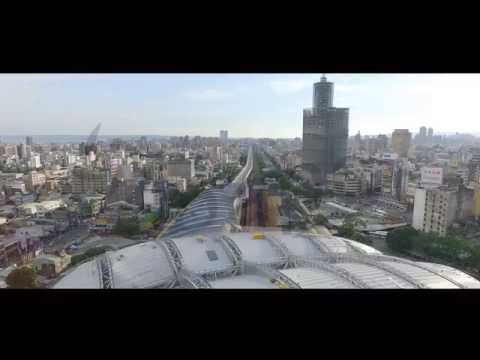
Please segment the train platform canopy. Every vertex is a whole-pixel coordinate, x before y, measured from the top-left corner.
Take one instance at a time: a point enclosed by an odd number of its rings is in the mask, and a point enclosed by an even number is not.
[[[242,233],[237,233],[226,235],[239,249],[243,260],[256,264],[277,265],[283,264],[287,262],[287,256],[276,243],[270,239],[267,232],[264,237],[256,238],[256,234],[241,232]]]
[[[63,289],[73,288],[80,289],[100,289],[100,273],[97,266],[96,261],[93,260],[80,265],[60,279],[55,285],[54,288]]]
[[[192,287],[197,288],[316,288],[320,289],[339,288],[378,288],[407,289],[442,288],[446,289],[471,288],[480,288],[480,281],[464,272],[445,265],[414,261],[385,255],[369,246],[350,240],[337,237],[295,232],[261,231],[257,227],[256,232],[216,232],[161,239],[131,246],[104,254],[73,269],[57,282],[54,288],[150,288]],[[181,280],[190,279],[188,283]]]
[[[80,265],[75,269],[68,273],[55,284],[54,288],[104,288],[104,279],[102,279],[102,271],[99,265],[99,258],[104,257],[108,266],[109,279],[112,288],[147,288],[168,287],[174,283],[176,279],[174,269],[163,246],[155,242],[148,242],[127,247],[115,251],[106,253],[95,259]]]
[[[267,233],[280,242],[288,251],[291,255],[309,258],[323,257],[327,255],[369,254],[382,254],[381,252],[367,245],[340,237],[329,235],[304,233],[298,232],[285,232],[277,231]]]
[[[303,267],[301,268],[296,268],[280,270],[281,273],[286,276],[302,288],[306,289],[311,288],[331,289],[344,288],[356,288],[353,284],[332,272],[320,270],[321,269]]]
[[[113,253],[108,254],[110,259],[113,276],[114,288],[150,288],[162,286],[171,283],[175,278],[175,273],[163,248],[158,244],[154,242],[149,242],[124,248]]]
[[[240,275],[214,280],[209,282],[212,288],[223,289],[233,289],[252,288],[275,289],[279,287],[267,277],[256,275]]]
[[[220,240],[214,237],[208,237],[201,235],[198,236],[189,236],[171,239],[171,240],[176,246],[181,257],[181,263],[189,271],[202,275],[206,274],[224,272],[234,267],[234,259],[226,251]]]
[[[235,223],[235,215],[233,203],[235,198],[225,191],[216,189],[212,189],[206,191],[198,196],[188,207],[179,214],[175,221],[167,231],[160,236],[163,238],[170,238],[186,236],[192,234],[198,234],[206,229],[210,232],[214,231],[221,232],[225,225]]]
[[[348,245],[353,248],[357,251],[363,254],[368,255],[381,255],[382,253],[378,250],[372,247],[356,241],[353,241],[348,239],[337,237],[337,239],[340,239]]]
[[[309,258],[314,258],[321,257],[324,253],[321,248],[316,242],[312,240],[312,237],[303,235],[298,233],[286,234],[279,232],[272,235],[288,250],[291,255]]]

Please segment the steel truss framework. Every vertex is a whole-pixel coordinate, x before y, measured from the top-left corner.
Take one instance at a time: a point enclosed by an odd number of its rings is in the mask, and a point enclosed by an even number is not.
[[[235,264],[241,264],[242,260],[242,253],[241,251],[235,242],[230,238],[227,236],[223,235],[220,237],[222,245],[227,249],[226,251],[231,254]]]
[[[177,218],[175,222],[175,226],[177,226],[184,223],[188,223],[187,224],[195,219],[210,216],[212,212],[207,209],[199,211],[197,211],[193,214],[188,216],[184,216]],[[232,219],[234,217],[232,213],[232,208],[227,208],[229,209],[214,210],[215,214],[224,214],[228,217],[229,215]]]
[[[234,198],[224,193],[218,193],[220,194],[216,194],[209,196],[203,196],[205,197],[195,199],[188,208],[192,208],[193,206],[206,205],[204,204],[215,203],[223,203],[227,205],[235,200],[234,199]]]
[[[209,282],[204,279],[203,277],[196,274],[184,268],[182,268],[178,273],[178,281],[181,287],[186,288],[191,288],[195,289],[204,288],[212,288],[212,287]]]
[[[113,275],[111,263],[109,256],[107,254],[103,254],[97,258],[96,263],[98,270],[100,287],[104,289],[113,289],[114,287]]]
[[[196,204],[192,204],[192,206],[185,211],[184,214],[187,214],[192,212],[203,211],[210,211],[222,209],[233,211],[233,201],[227,203],[223,203],[211,201],[204,201],[206,202]]]
[[[359,288],[364,288],[366,289],[371,287],[368,284],[358,277],[343,269],[339,268],[327,263],[313,261],[313,260],[297,257],[295,261],[296,267],[307,267],[314,268],[329,272],[346,280],[353,285]]]
[[[424,266],[415,262],[405,259],[401,259],[393,257],[389,257],[384,255],[376,255],[372,257],[379,262],[387,261],[400,263],[413,266],[421,269],[436,275],[452,283],[460,288],[466,288],[466,286],[446,275]]]
[[[240,250],[237,246],[231,239],[224,235],[223,235],[215,240],[221,244],[221,245],[236,267],[238,267],[241,265],[242,259]]]
[[[330,249],[324,244],[313,236],[309,235],[300,235],[311,241],[311,243],[319,249],[323,254],[327,254],[331,253]]]
[[[266,238],[272,245],[272,246],[275,250],[282,258],[282,260],[280,264],[281,268],[287,268],[293,264],[291,261],[292,256],[293,256],[288,249],[283,243],[273,236],[269,234]]]
[[[240,265],[234,265],[225,269],[217,270],[212,270],[198,275],[203,277],[204,279],[213,281],[218,279],[221,278],[231,277],[237,275],[240,271]]]
[[[300,285],[295,282],[288,277],[277,270],[264,265],[255,264],[247,261],[242,261],[242,274],[250,274],[264,276],[268,277],[272,280],[279,281],[284,284],[289,288],[293,289],[297,289],[301,288]]]
[[[162,238],[170,239],[177,238],[184,236],[195,235],[205,235],[209,233],[220,233],[224,231],[225,227],[232,224],[228,222],[223,223],[219,222],[220,223],[215,223],[201,227],[196,227],[185,229],[177,229],[162,236]]]
[[[372,266],[376,268],[381,269],[396,276],[418,288],[427,288],[427,286],[420,281],[403,272],[400,271],[388,265],[364,255],[362,256],[357,256],[339,255],[334,258],[334,263],[345,263],[349,262],[354,263],[359,263]]]
[[[226,252],[232,261],[234,266],[219,270],[215,269],[204,273],[199,272],[195,273],[187,269],[184,264],[183,258],[175,242],[170,239],[166,239],[158,242],[163,244],[170,262],[174,269],[177,280],[179,283],[184,282],[183,285],[187,282],[194,283],[201,286],[199,278],[202,278],[204,282],[206,279],[213,280],[219,278],[232,276],[238,274],[240,266],[233,255],[230,257],[228,250]]]
[[[175,274],[175,276],[182,267],[182,256],[178,248],[174,242],[168,239],[166,240],[158,241],[157,243],[163,248],[166,254],[170,264]]]

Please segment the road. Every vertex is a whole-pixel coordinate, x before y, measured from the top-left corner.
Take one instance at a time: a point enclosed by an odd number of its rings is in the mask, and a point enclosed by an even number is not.
[[[115,250],[132,245],[139,244],[141,241],[125,238],[120,236],[112,235],[103,236],[99,235],[92,234],[76,249],[72,249],[68,254],[74,255],[84,253],[86,250],[102,246],[106,246],[111,248]]]
[[[88,230],[88,225],[84,224],[80,224],[78,227],[59,235],[54,238],[46,245],[45,250],[50,251],[59,251],[66,248],[71,244],[76,241],[82,240],[82,239],[87,237],[89,233]]]

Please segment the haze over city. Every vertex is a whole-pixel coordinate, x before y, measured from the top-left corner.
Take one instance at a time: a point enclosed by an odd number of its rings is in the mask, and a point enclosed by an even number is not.
[[[334,288],[451,289],[480,288],[480,137],[469,134],[477,130],[471,121],[479,115],[474,100],[480,84],[479,76],[455,75],[332,75],[320,74],[258,75],[4,75],[0,82],[0,110],[3,122],[0,138],[0,288],[92,289],[210,289],[273,289]]]
[[[1,74],[0,79],[0,114],[2,125],[2,135],[87,135],[98,122],[102,122],[102,134],[121,135],[216,136],[220,128],[228,129],[231,137],[248,137],[293,138],[302,136],[302,109],[311,106],[311,84],[319,80],[322,74]],[[460,132],[480,133],[480,108],[476,105],[480,91],[480,74],[328,74],[328,78],[335,83],[334,100],[336,106],[350,108],[349,134],[353,135],[360,131],[362,135],[386,133],[391,134],[395,128],[407,128],[414,132],[422,125],[434,127],[437,134]]]

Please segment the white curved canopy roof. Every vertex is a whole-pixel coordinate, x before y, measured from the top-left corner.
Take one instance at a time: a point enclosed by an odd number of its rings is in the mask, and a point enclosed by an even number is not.
[[[215,232],[201,236],[192,234],[135,245],[105,254],[96,259],[80,265],[57,282],[54,288],[106,288],[105,284],[111,283],[114,288],[182,287],[178,273],[192,277],[191,284],[208,285],[202,287],[225,288],[246,288],[292,287],[325,289],[330,288],[464,288],[480,288],[480,281],[463,272],[445,265],[413,261],[384,255],[377,250],[373,251],[368,246],[346,239],[316,235],[266,230],[264,239],[254,239],[253,234],[244,232],[230,233]]]

